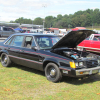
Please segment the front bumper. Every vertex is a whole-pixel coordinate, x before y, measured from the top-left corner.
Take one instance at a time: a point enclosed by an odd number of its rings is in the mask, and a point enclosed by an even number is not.
[[[62,72],[64,76],[78,77],[82,77],[91,75],[95,74],[100,73],[100,66],[97,67],[84,69],[76,69],[78,70],[72,69],[68,70],[66,69],[62,69]]]
[[[76,71],[76,76],[79,76],[90,75],[98,73],[100,73],[100,66],[97,66],[99,67],[85,69],[76,70],[75,73]]]

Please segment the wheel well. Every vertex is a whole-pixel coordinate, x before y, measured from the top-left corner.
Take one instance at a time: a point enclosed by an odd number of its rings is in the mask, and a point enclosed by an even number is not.
[[[52,61],[47,61],[43,63],[43,70],[45,70],[46,65],[49,63],[55,63],[58,67],[60,66],[56,63]]]
[[[0,57],[1,55],[1,54],[4,52],[0,52]]]

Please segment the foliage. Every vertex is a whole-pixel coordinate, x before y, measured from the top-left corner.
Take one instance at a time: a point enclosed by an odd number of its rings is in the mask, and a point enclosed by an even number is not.
[[[98,9],[93,9],[95,10],[91,9],[86,9],[88,10],[82,11],[81,10],[74,13],[75,14],[70,14],[68,15],[66,14],[62,16],[61,14],[58,14],[57,17],[50,16],[46,16],[45,19],[45,24],[44,24],[46,28],[53,27],[63,28],[67,28],[72,27],[70,28],[75,27],[85,27],[95,25],[97,26],[100,25],[100,10]],[[10,21],[13,22],[23,24],[32,24],[32,20],[31,19],[27,19],[22,17],[21,18],[14,20],[16,21]],[[37,19],[36,17],[33,21],[33,24],[42,25],[43,23],[43,19],[39,17]]]
[[[33,23],[37,25],[42,25],[43,21],[43,19],[39,17],[34,19]]]

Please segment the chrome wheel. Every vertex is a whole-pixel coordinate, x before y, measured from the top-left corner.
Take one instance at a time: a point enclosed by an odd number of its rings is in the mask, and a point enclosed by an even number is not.
[[[46,66],[45,71],[45,75],[49,81],[56,82],[60,81],[62,77],[62,75],[60,71],[58,66],[56,64],[52,63],[48,63]]]
[[[11,62],[8,55],[6,53],[2,53],[1,56],[1,63],[4,67],[8,67],[9,66]]]
[[[5,65],[7,62],[7,57],[5,55],[4,60]]]
[[[50,72],[50,76],[53,77],[56,75],[56,70],[55,69],[51,69]]]

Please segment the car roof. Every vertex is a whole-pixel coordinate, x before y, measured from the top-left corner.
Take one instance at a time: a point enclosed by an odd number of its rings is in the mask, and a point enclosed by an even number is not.
[[[55,35],[49,34],[37,33],[16,33],[12,35],[22,35],[35,36],[57,36]]]

